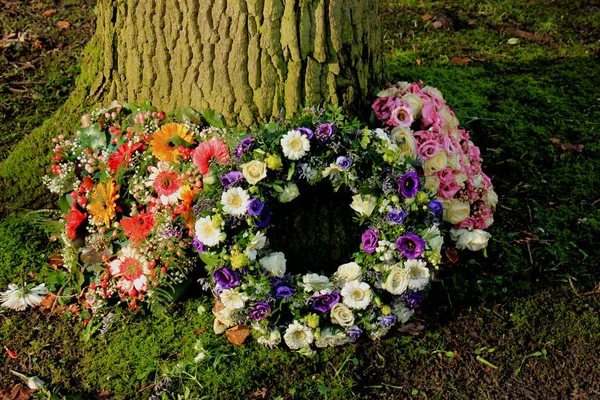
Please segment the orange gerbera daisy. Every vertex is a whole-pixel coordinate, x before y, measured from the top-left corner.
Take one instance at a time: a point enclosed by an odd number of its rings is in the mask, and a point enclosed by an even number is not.
[[[190,133],[185,125],[176,123],[170,123],[162,126],[158,131],[154,133],[151,140],[152,150],[152,154],[161,161],[172,162],[176,161],[181,154],[178,148],[181,146],[189,145],[193,143],[193,135]]]
[[[184,186],[179,194],[183,203],[175,209],[175,213],[181,215],[185,222],[188,229],[193,229],[195,222],[195,215],[192,207],[194,196],[200,192],[192,189],[188,186]]]
[[[155,225],[155,219],[152,213],[148,213],[143,211],[138,214],[129,218],[123,218],[121,221],[121,225],[125,234],[132,242],[136,243],[140,242],[147,237],[149,233]]]
[[[118,191],[119,187],[116,183],[114,179],[111,179],[104,184],[98,183],[92,192],[91,196],[91,200],[88,206],[88,211],[90,214],[93,221],[99,224],[103,222],[106,226],[110,226],[110,222],[116,215],[116,201],[119,197]]]
[[[220,165],[225,165],[229,160],[230,156],[226,144],[221,140],[215,137],[214,137],[208,141],[203,142],[193,151],[192,156],[194,165],[198,167],[200,172],[205,175],[209,172],[210,162],[214,157]]]

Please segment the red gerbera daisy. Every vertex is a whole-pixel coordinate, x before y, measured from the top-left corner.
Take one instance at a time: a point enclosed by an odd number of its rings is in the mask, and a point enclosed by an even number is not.
[[[205,175],[209,172],[210,162],[214,157],[220,165],[225,165],[229,160],[230,156],[228,152],[228,149],[224,142],[214,136],[211,140],[202,143],[194,150],[192,155],[194,164],[198,167],[200,172]]]
[[[121,225],[125,234],[131,242],[138,243],[144,239],[145,239],[154,226],[155,224],[155,220],[153,214],[144,211],[134,216],[129,218],[125,218],[121,220]]]
[[[70,240],[74,240],[76,236],[76,231],[77,229],[87,217],[87,213],[83,213],[79,211],[77,207],[77,203],[74,202],[72,207],[69,213],[65,218],[68,222],[66,225],[67,236]]]
[[[144,145],[140,143],[134,144],[130,147],[128,143],[124,143],[118,148],[117,152],[112,154],[109,158],[107,164],[109,168],[113,173],[122,166],[128,166],[132,156],[134,152],[139,150],[143,150]]]

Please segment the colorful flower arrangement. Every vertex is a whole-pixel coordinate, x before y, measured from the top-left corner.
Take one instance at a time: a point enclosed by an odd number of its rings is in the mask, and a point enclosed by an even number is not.
[[[444,220],[454,225],[452,236],[458,246],[474,250],[484,248],[490,235],[481,229],[490,225],[495,201],[490,180],[481,171],[479,153],[466,132],[457,128],[457,121],[437,90],[416,84],[401,83],[383,92],[372,108],[385,127],[371,130],[343,117],[340,109],[308,109],[290,121],[266,125],[250,134],[209,125],[195,117],[169,121],[161,111],[117,105],[93,112],[75,137],[56,137],[53,176],[45,179],[50,190],[60,195],[64,214],[64,263],[72,269],[84,267],[91,278],[85,301],[98,316],[106,306],[125,302],[131,309],[166,298],[165,294],[186,281],[193,269],[203,264],[208,276],[200,282],[215,295],[214,329],[217,334],[235,332],[242,342],[250,332],[264,346],[275,347],[283,341],[290,349],[310,353],[313,345],[320,348],[354,341],[363,336],[379,339],[395,325],[407,322],[421,303],[431,278],[440,261],[444,238],[439,228]],[[294,202],[303,183],[312,184],[328,180],[334,191],[345,190],[357,224],[365,228],[355,254],[330,277],[311,271],[294,275],[287,270],[285,254],[269,247],[268,233],[275,204]]]

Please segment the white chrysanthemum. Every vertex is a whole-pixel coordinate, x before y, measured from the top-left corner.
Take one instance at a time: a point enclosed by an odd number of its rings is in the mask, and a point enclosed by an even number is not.
[[[314,338],[313,333],[310,328],[305,325],[301,324],[296,320],[290,325],[289,325],[284,335],[284,340],[288,347],[293,350],[297,350],[309,346],[313,342]]]
[[[343,332],[339,331],[334,333],[331,328],[325,328],[321,333],[319,338],[315,341],[315,345],[320,348],[324,348],[330,346],[332,347],[342,345],[351,341],[351,339]]]
[[[34,307],[39,305],[47,293],[44,283],[40,284],[33,288],[28,288],[26,282],[23,287],[19,288],[17,284],[9,284],[7,291],[0,293],[0,306],[12,309],[18,311],[23,311],[29,306]]]
[[[223,206],[223,210],[227,213],[234,216],[240,216],[244,215],[247,211],[249,200],[250,198],[247,192],[243,189],[238,187],[233,188],[229,189],[222,194],[221,203]]]
[[[257,232],[248,245],[246,249],[246,255],[250,260],[254,261],[257,255],[257,251],[262,249],[266,244],[267,239],[265,234],[261,231]]]
[[[392,309],[392,313],[398,318],[398,322],[403,324],[407,322],[411,317],[414,313],[414,310],[409,309],[402,301],[398,301],[394,303],[393,302],[391,309]]]
[[[408,277],[408,288],[412,290],[421,290],[425,288],[429,282],[430,272],[428,268],[426,267],[427,263],[421,260],[414,259],[410,259],[405,262],[405,270]]]
[[[335,275],[339,281],[347,282],[359,279],[361,274],[361,269],[359,265],[355,262],[351,262],[339,266],[337,271]]]
[[[391,268],[388,276],[384,284],[384,289],[391,293],[395,295],[399,295],[405,292],[408,287],[409,279],[406,271],[397,264]]]
[[[274,276],[279,278],[283,277],[286,271],[286,261],[284,253],[280,252],[274,252],[269,255],[262,258],[258,261],[263,268]]]
[[[372,299],[372,293],[370,287],[367,283],[355,280],[349,282],[345,284],[341,291],[341,294],[343,298],[343,303],[349,307],[355,309],[363,309],[367,307],[370,303]]]
[[[237,292],[231,289],[224,289],[220,296],[220,300],[225,307],[225,309],[232,310],[244,309],[245,302],[249,297],[242,293]]]
[[[198,219],[195,224],[195,231],[196,235],[201,242],[205,245],[210,247],[219,244],[221,232],[219,228],[214,226],[213,222],[210,216],[206,216]]]
[[[323,290],[327,289],[331,287],[331,283],[327,276],[319,275],[314,273],[310,273],[303,276],[302,281],[303,279],[303,284],[305,292],[319,292]]]
[[[310,143],[307,137],[296,130],[291,130],[286,134],[282,137],[280,142],[283,149],[284,154],[288,159],[293,160],[297,160],[303,157],[310,149]]]

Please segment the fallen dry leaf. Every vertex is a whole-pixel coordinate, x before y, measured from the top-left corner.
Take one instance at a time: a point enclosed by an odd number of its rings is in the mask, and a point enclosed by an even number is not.
[[[6,388],[0,391],[0,400],[28,400],[32,398],[33,390],[27,388],[20,384],[18,384],[10,388]]]
[[[243,343],[250,334],[250,328],[246,325],[238,325],[234,327],[227,330],[226,333],[227,339],[233,344],[241,347]]]
[[[550,140],[556,149],[575,153],[582,153],[584,146],[583,144],[573,144],[565,142],[563,142],[558,138],[550,138]]]
[[[459,260],[459,256],[458,252],[456,248],[448,248],[445,250],[445,254],[449,261],[454,264]]]
[[[404,324],[399,328],[399,332],[407,333],[413,336],[417,336],[421,335],[425,327],[421,324],[410,322],[412,323]]]
[[[57,23],[57,27],[62,28],[60,29],[65,29],[69,28],[71,24],[67,21],[60,21]]]
[[[256,398],[260,397],[264,399],[265,398],[267,394],[267,389],[265,388],[263,388],[259,391],[254,392],[249,395],[249,398]]]
[[[443,27],[443,23],[440,21],[436,21],[432,23],[432,26],[437,29],[439,29]]]
[[[451,64],[452,63],[463,64],[468,64],[473,60],[469,58],[454,57],[450,59]]]
[[[417,59],[416,62],[417,65],[420,66],[422,65],[422,61],[421,59]]]
[[[57,297],[51,294],[47,294],[42,300],[40,304],[40,310],[43,311],[50,310],[54,304],[57,298]]]
[[[194,336],[195,334],[196,336],[204,332],[205,331],[207,330],[204,328],[201,329],[199,329],[194,332]]]
[[[426,14],[421,16],[421,18],[424,20],[422,21],[427,21],[433,18],[434,17],[430,14]]]
[[[49,9],[45,11],[44,11],[42,15],[45,17],[51,16],[57,13],[56,9]]]
[[[18,357],[18,355],[13,351],[9,349],[5,346],[5,349],[9,357],[13,359],[17,359]]]
[[[53,254],[48,257],[49,259],[49,263],[55,270],[59,267],[64,265],[63,256],[60,254]]]

